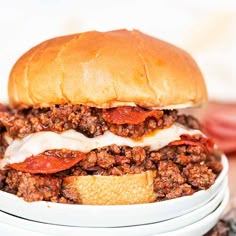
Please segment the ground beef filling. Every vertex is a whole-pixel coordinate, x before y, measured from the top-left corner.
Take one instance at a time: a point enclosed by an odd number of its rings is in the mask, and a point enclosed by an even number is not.
[[[164,110],[161,118],[149,117],[139,124],[114,124],[105,121],[102,116],[103,109],[96,108],[80,105],[68,105],[53,105],[47,108],[31,108],[29,109],[0,111],[0,128],[4,127],[12,138],[22,138],[32,133],[43,131],[47,131],[62,132],[71,129],[79,131],[88,137],[94,137],[102,134],[106,131],[109,130],[115,134],[120,136],[134,138],[140,137],[160,127],[160,129],[171,126],[176,121],[177,121],[191,128],[201,129],[200,128],[199,122],[194,118],[190,116],[178,115],[176,110]],[[144,111],[144,108],[138,108]]]
[[[54,174],[31,174],[18,171],[11,169],[4,171],[0,171],[0,189],[15,194],[20,197],[22,197],[27,201],[37,201],[42,200],[67,203],[79,203],[70,192],[69,195],[62,187],[63,177],[70,175],[76,176],[85,175],[112,175],[137,174],[149,170],[157,170],[157,174],[154,182],[154,190],[157,194],[157,201],[165,200],[187,195],[190,195],[199,190],[209,188],[214,182],[216,177],[222,169],[220,161],[219,155],[206,153],[200,146],[181,145],[177,146],[167,146],[157,151],[150,151],[149,148],[136,147],[132,148],[123,146],[112,145],[107,147],[93,150],[86,154],[86,158],[78,163],[70,169]],[[200,129],[199,122],[191,116],[182,115],[178,115],[176,110],[163,110],[161,117],[148,117],[142,122],[138,124],[115,124],[104,121],[102,114],[103,110],[80,105],[54,105],[48,108],[35,108],[18,110],[16,111],[3,108],[0,111],[0,158],[2,158],[7,146],[6,142],[3,137],[4,131],[13,138],[22,138],[32,133],[49,130],[56,132],[62,132],[66,130],[73,129],[78,131],[89,137],[94,137],[103,134],[107,129],[119,136],[134,138],[140,137],[158,128],[165,128],[171,126],[174,122],[178,122],[189,128],[196,129]],[[72,151],[66,151],[68,156],[72,155]],[[60,153],[59,149],[54,152]],[[54,151],[50,150],[50,154]]]
[[[223,168],[220,162],[219,154],[207,154],[197,146],[182,145],[178,146],[167,146],[157,151],[151,151],[147,148],[137,147],[132,148],[113,145],[88,152],[85,159],[79,162],[74,166],[68,170],[49,175],[35,175],[12,170],[0,171],[0,188],[5,191],[16,194],[17,196],[22,197],[27,201],[37,201],[42,200],[66,203],[80,203],[74,200],[73,193],[72,195],[63,190],[62,185],[63,177],[70,175],[76,176],[85,175],[112,175],[137,174],[149,170],[157,170],[157,174],[154,180],[154,190],[157,194],[156,202],[192,194],[196,191],[209,188],[214,182],[217,176]]]
[[[5,151],[8,145],[4,137],[4,133],[3,132],[1,133],[0,131],[0,159],[3,158]]]

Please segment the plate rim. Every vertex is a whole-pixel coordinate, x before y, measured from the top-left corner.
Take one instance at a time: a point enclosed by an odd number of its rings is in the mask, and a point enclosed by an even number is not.
[[[46,231],[52,235],[62,235],[66,233],[66,229],[70,229],[68,233],[72,232],[72,231],[77,234],[81,232],[81,236],[97,232],[99,236],[105,234],[103,235],[108,235],[112,232],[111,231],[115,233],[115,235],[118,235],[122,233],[122,235],[130,235],[132,229],[133,229],[137,232],[142,232],[144,229],[146,233],[147,231],[148,233],[147,229],[150,225],[152,229],[153,232],[157,226],[155,225],[157,224],[151,224],[129,227],[106,228],[97,228],[75,227],[71,227],[59,225],[53,225],[37,222],[33,222],[33,226],[34,228],[35,224],[39,224],[38,227],[42,226],[49,231]],[[175,236],[179,235],[183,236],[184,235],[189,235],[185,233],[187,232],[188,234],[191,229],[192,228],[196,228],[195,229],[204,222],[209,220],[213,221],[212,219],[217,214],[216,218],[219,219],[220,216],[223,212],[228,202],[229,198],[229,190],[228,186],[226,186],[225,191],[220,202],[216,208],[210,213],[206,216],[201,219],[196,221],[193,223],[179,229],[174,230],[167,232],[162,233],[158,233],[159,236],[168,236],[173,234],[173,232]],[[45,234],[45,231],[35,231],[34,229],[33,233],[38,233]],[[25,227],[21,227],[20,229],[22,229],[28,231],[33,231]],[[10,222],[6,223],[14,227],[18,228],[20,227],[16,226],[16,224],[10,224],[8,223]],[[19,220],[24,222],[29,220],[21,219]],[[62,234],[57,234],[58,230],[61,231]],[[57,229],[52,229],[52,227],[57,227]],[[211,227],[209,224],[209,231]],[[32,221],[29,222],[32,224]],[[15,216],[11,216],[9,217],[13,217]],[[116,230],[116,232],[113,231]],[[7,213],[2,213],[5,214]],[[72,236],[74,235],[73,233]]]

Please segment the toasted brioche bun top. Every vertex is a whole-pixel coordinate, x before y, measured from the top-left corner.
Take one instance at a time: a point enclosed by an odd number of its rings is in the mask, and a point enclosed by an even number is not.
[[[170,44],[163,41],[144,34],[136,30],[131,31],[125,30],[115,30],[117,31],[103,32],[93,31],[77,34],[59,37],[48,40],[36,46],[27,52],[17,61],[12,70],[10,75],[8,87],[9,93],[9,101],[12,106],[39,106],[44,107],[53,104],[60,104],[64,103],[79,104],[103,108],[107,108],[125,105],[138,106],[162,109],[165,108],[181,108],[203,104],[207,99],[207,93],[203,77],[197,65],[190,55],[184,51]]]

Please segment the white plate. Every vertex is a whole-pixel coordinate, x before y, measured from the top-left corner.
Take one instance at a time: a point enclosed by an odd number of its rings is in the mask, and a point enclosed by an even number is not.
[[[178,230],[167,233],[162,234],[158,234],[158,236],[190,236],[188,235],[196,236],[203,235],[208,232],[214,227],[219,220],[225,209],[229,200],[229,189],[226,193],[224,198],[222,202],[216,210],[206,217],[199,221],[195,223]],[[153,236],[156,234],[152,234]]]
[[[156,203],[127,205],[107,206],[75,205],[53,203],[51,202],[36,202],[28,203],[14,195],[0,191],[0,200],[1,198],[0,210],[28,219],[41,222],[71,226],[96,227],[109,227],[128,226],[152,223],[166,220],[183,215],[201,207],[208,203],[212,199],[213,199],[227,175],[228,169],[228,163],[227,159],[223,154],[222,159],[223,169],[213,185],[207,190],[199,191],[192,195]]]
[[[182,216],[170,220],[157,223],[137,226],[124,227],[110,228],[95,228],[73,227],[67,226],[53,225],[35,222],[16,217],[2,212],[0,212],[0,222],[11,225],[17,227],[21,230],[23,229],[32,231],[36,232],[45,233],[56,236],[61,236],[68,235],[72,236],[81,235],[79,236],[88,235],[98,235],[96,236],[105,235],[112,235],[116,236],[120,235],[124,236],[133,235],[141,236],[142,235],[150,235],[162,233],[172,231],[181,228],[185,227],[194,223],[200,221],[206,217],[216,209],[222,201],[226,194],[228,189],[226,179],[223,189],[219,191],[215,198],[206,205],[192,212]]]
[[[20,233],[25,231],[26,235],[37,235],[36,232],[33,233],[32,231],[38,231],[43,232],[47,235],[63,236],[68,234],[71,236],[78,236],[76,235],[85,236],[95,235],[100,236],[121,236],[133,236],[131,235],[140,236],[156,235],[161,236],[177,236],[202,235],[210,230],[216,223],[218,221],[226,206],[229,198],[229,193],[230,192],[226,191],[224,198],[217,209],[213,212],[204,218],[194,223],[182,228],[181,229],[162,234],[157,234],[157,229],[159,228],[158,224],[152,224],[137,226],[129,227],[107,228],[93,228],[75,227],[61,226],[51,225],[40,223],[32,222],[14,217],[7,214],[1,214],[2,218],[6,222],[15,226],[22,227],[18,228]],[[6,224],[0,223],[0,232],[4,233],[6,232],[1,230],[7,225]],[[16,227],[12,227],[12,232],[16,233],[19,236],[18,232]],[[30,231],[22,230],[23,226],[26,229],[30,230]],[[39,232],[39,236],[43,235]],[[8,230],[9,231],[9,225]]]

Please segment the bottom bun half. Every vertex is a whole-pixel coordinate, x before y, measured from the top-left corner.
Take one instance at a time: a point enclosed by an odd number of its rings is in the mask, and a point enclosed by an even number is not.
[[[69,176],[64,178],[63,185],[63,192],[67,195],[72,195],[78,199],[79,204],[92,205],[116,205],[135,204],[155,202],[156,198],[156,194],[153,189],[153,180],[156,175],[156,171],[147,171],[140,174],[129,174],[121,176]]]

